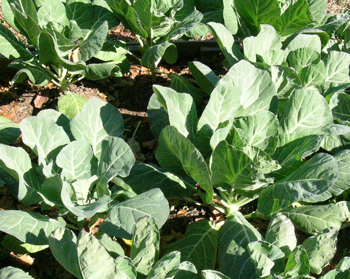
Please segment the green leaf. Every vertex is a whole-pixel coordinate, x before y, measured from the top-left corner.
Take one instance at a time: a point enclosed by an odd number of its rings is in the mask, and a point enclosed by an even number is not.
[[[195,191],[193,183],[191,184],[183,180],[179,177],[169,172],[154,165],[147,164],[140,162],[136,162],[132,168],[129,176],[122,179],[122,182],[118,181],[117,185],[123,186],[125,182],[125,184],[132,189],[135,193],[140,194],[144,192],[155,188],[159,188],[164,194],[167,198],[176,197],[187,197],[194,193]]]
[[[223,11],[224,23],[228,30],[234,35],[238,34],[239,26],[237,12],[236,13],[234,2],[233,2],[229,0],[224,0],[223,3],[224,6]]]
[[[1,242],[1,245],[8,250],[13,252],[17,254],[26,254],[30,253],[33,254],[39,252],[48,248],[48,245],[34,245],[26,243],[24,243],[16,238],[16,237],[7,234],[3,239]]]
[[[282,133],[289,134],[297,133],[301,136],[316,135],[325,134],[331,126],[333,122],[333,118],[328,104],[322,95],[320,95],[317,91],[305,90],[296,90],[291,96],[286,104],[284,112],[280,121]]]
[[[190,62],[189,65],[190,70],[198,85],[205,93],[210,94],[213,90],[215,86],[220,79],[209,67],[197,61],[193,61],[195,62]]]
[[[280,31],[281,36],[286,37],[292,34],[304,29],[312,22],[311,15],[309,9],[308,2],[304,0],[290,0],[285,2],[281,9],[282,12],[280,17],[282,24],[281,33]]]
[[[151,47],[143,54],[141,61],[142,65],[143,65],[149,68],[150,68],[153,72],[160,62],[163,57],[167,63],[171,64],[175,63],[177,60],[177,49],[175,45],[171,43],[167,42],[159,44],[158,44]]]
[[[324,19],[326,16],[328,6],[327,5],[327,1],[321,0],[308,0],[309,6],[309,10],[311,14],[311,17],[314,22],[316,22],[316,26],[317,26],[321,25],[324,20]]]
[[[15,123],[10,123],[12,122],[8,119],[2,116],[0,116],[0,143],[3,144],[10,144],[14,142],[21,134],[21,132],[19,128],[19,125]]]
[[[0,230],[17,238],[21,241],[27,243],[35,245],[48,245],[48,237],[52,231],[60,227],[64,227],[66,225],[65,221],[61,217],[57,220],[47,217],[38,213],[21,211],[17,210],[5,210],[0,212]]]
[[[117,241],[113,240],[112,239],[112,238],[105,234],[101,232],[97,232],[99,233],[95,233],[94,235],[104,247],[113,258],[116,258],[120,256],[125,256],[125,253],[122,247]]]
[[[135,267],[137,272],[145,275],[149,274],[154,264],[158,260],[159,254],[159,249],[160,235],[157,227],[152,217],[143,217],[136,222],[135,227],[135,233],[133,234],[131,251],[130,256]]]
[[[169,212],[169,206],[168,202],[161,191],[158,189],[153,189],[128,200],[120,203],[114,206],[108,210],[106,220],[101,224],[100,229],[104,232],[111,236],[120,237],[128,239],[131,239],[135,229],[135,225],[139,219],[145,216],[153,217],[158,228],[161,228],[167,219]]]
[[[102,22],[104,23],[97,22],[91,29],[84,40],[83,40],[79,46],[79,51],[80,57],[78,57],[84,61],[86,61],[90,59],[96,55],[102,48],[106,40],[108,31],[108,25],[107,21]]]
[[[283,276],[287,277],[290,276],[294,277],[304,275],[308,275],[310,272],[310,268],[309,259],[307,253],[307,252],[303,246],[299,245],[291,252],[287,260],[284,272],[283,271]]]
[[[230,278],[225,275],[218,271],[212,270],[203,270],[202,273],[203,278],[206,279],[228,279]]]
[[[197,124],[198,121],[196,107],[191,96],[185,93],[178,93],[172,89],[157,85],[153,85],[153,90],[156,94],[158,99],[162,106],[164,110],[168,113],[170,125],[174,126],[182,135],[189,139],[193,142]]]
[[[200,104],[203,98],[203,93],[204,93],[201,89],[197,87],[191,82],[187,79],[177,74],[169,73],[168,76],[170,77],[171,81],[171,88],[180,93],[187,93],[191,95],[196,105]]]
[[[43,68],[39,66],[35,62],[31,61],[24,64],[23,61],[16,61],[16,60],[10,64],[9,67],[14,67],[12,68],[20,69],[15,75],[12,80],[12,82],[19,83],[23,82],[24,80],[28,78],[35,86],[45,86],[52,78],[48,72]]]
[[[102,22],[107,21],[108,23],[108,29],[111,29],[119,24],[119,20],[118,19],[113,13],[106,1],[102,0],[94,0],[92,1],[93,11],[93,22],[97,23],[98,22]]]
[[[274,26],[278,30],[280,30],[282,26],[281,25],[279,2],[276,0],[269,1],[267,2],[263,1],[251,0],[246,1],[244,0],[237,0],[235,2],[237,10],[240,16],[242,21],[243,21],[250,27],[252,31],[256,33],[260,28],[260,24],[268,24]]]
[[[300,73],[302,69],[311,65],[319,63],[320,59],[320,53],[312,49],[308,48],[298,48],[298,49],[291,51],[288,55],[288,62],[290,66],[294,68],[296,72],[300,74]]]
[[[67,180],[71,181],[79,179],[86,179],[92,176],[92,167],[93,151],[90,143],[84,140],[78,140],[70,143],[63,148],[57,156],[56,161],[57,165],[62,168],[62,174]]]
[[[146,279],[162,279],[169,278],[168,276],[173,274],[178,270],[180,263],[180,252],[176,251],[169,253],[165,255],[157,262],[149,273]]]
[[[163,129],[159,137],[159,145],[156,151],[156,157],[160,165],[172,172],[180,174],[186,174],[191,177],[194,181],[198,183],[203,190],[207,192],[204,198],[205,203],[210,203],[213,197],[213,189],[211,183],[209,171],[208,167],[202,155],[191,142],[177,131],[175,127],[169,126]]]
[[[19,58],[26,60],[30,59],[34,56],[31,53],[25,46],[9,29],[2,25],[0,25],[0,44],[2,47],[0,53],[7,58],[11,60]]]
[[[123,118],[117,108],[110,104],[102,101],[96,98],[92,98],[86,102],[86,103],[81,110],[82,111],[71,120],[71,129],[75,139],[84,139],[90,142],[93,148],[95,156],[99,159],[101,158],[102,146],[103,141],[107,140],[108,136],[122,137],[124,132],[124,125]]]
[[[117,274],[117,270],[113,259],[106,250],[93,235],[88,233],[83,230],[80,232],[77,243],[77,249],[80,268],[82,275],[83,279],[112,278],[116,278]],[[97,255],[99,260],[95,260]]]
[[[41,27],[44,28],[49,22],[53,23],[57,23],[64,26],[68,26],[69,25],[69,21],[66,14],[66,10],[64,5],[61,1],[51,0],[44,0],[37,14],[38,18],[38,22]]]
[[[278,214],[274,215],[269,224],[266,234],[265,239],[272,244],[278,247],[287,255],[294,250],[297,244],[297,240],[294,226],[290,219],[281,213],[276,213]]]
[[[342,222],[346,221],[350,217],[349,206],[350,206],[347,202],[343,201],[335,204],[319,205],[308,205],[300,207],[294,207],[287,208],[281,211],[281,213],[291,219],[294,225],[299,229],[307,233],[311,234],[315,234],[326,229],[326,228],[333,227],[340,230]]]
[[[0,167],[8,173],[18,181],[18,184],[13,187],[8,186],[13,195],[19,200],[23,203],[30,205],[35,204],[41,200],[41,199],[37,192],[39,188],[40,183],[30,158],[27,152],[23,148],[19,147],[13,147],[1,144],[0,145],[0,151],[1,155],[0,160]]]
[[[212,155],[210,162],[210,170],[212,175],[211,177],[213,186],[219,189],[230,193],[234,191],[252,191],[263,187],[267,185],[264,175],[259,171],[250,157],[240,150],[237,150],[226,142],[222,141],[217,146]]]
[[[5,267],[1,269],[0,270],[0,279],[34,279],[29,274],[25,272],[21,269],[9,266],[10,267]]]
[[[82,108],[84,105],[88,100],[73,92],[67,91],[64,93],[66,94],[61,96],[58,102],[58,110],[62,113],[67,116],[69,120],[72,120],[75,116],[81,112]]]
[[[135,157],[130,147],[123,139],[116,137],[108,136],[102,143],[101,151],[101,155],[98,166],[97,173],[100,178],[97,187],[97,192],[98,196],[102,196],[104,194],[109,194],[108,187],[108,182],[112,180],[116,176],[125,177],[129,175],[131,169],[135,162]]]
[[[338,165],[333,156],[323,153],[318,153],[298,169],[277,183],[262,190],[258,205],[259,211],[265,214],[271,214],[290,205],[295,202],[303,201],[310,202],[315,202],[324,201],[331,197],[330,190],[334,184],[338,175]]]
[[[251,261],[246,262],[249,257],[247,249],[249,243],[263,239],[261,235],[244,217],[238,210],[234,215],[229,216],[225,223],[219,231],[219,248],[218,253],[219,257],[219,270],[229,277],[232,278],[255,278],[253,277],[249,277],[255,274],[255,268]]]
[[[324,58],[326,69],[326,77],[324,85],[325,89],[329,89],[328,88],[350,83],[349,71],[350,59],[350,54],[343,52],[334,51],[330,51],[328,55]]]
[[[284,258],[285,254],[276,246],[268,242],[260,240],[261,241],[255,241],[248,244],[247,249],[250,255],[250,261],[252,261],[256,268],[255,275],[259,275],[261,277],[265,277],[271,275],[272,268],[276,265],[275,262],[276,261]]]
[[[155,93],[153,93],[150,99],[147,107],[147,111],[150,123],[150,128],[153,134],[157,139],[162,129],[169,125],[170,125],[168,113],[164,110],[157,97]]]
[[[277,89],[277,94],[279,98],[279,99],[283,99],[288,98],[295,89],[300,88],[301,83],[300,79],[298,75],[293,69],[286,66],[272,66],[271,69],[271,76],[274,83]],[[281,106],[282,105],[280,101],[280,108]]]
[[[336,246],[337,240],[338,230],[334,228],[329,228],[320,233],[305,240],[302,245],[306,249],[309,259],[311,271],[317,274],[321,273],[324,266],[328,264],[335,254],[336,250]]]
[[[81,279],[83,278],[83,276],[80,269],[78,256],[77,249],[77,239],[74,233],[66,228],[59,228],[54,231],[51,234],[48,238],[49,245],[52,253],[57,261],[67,270],[72,274],[78,278]]]
[[[349,172],[350,168],[350,150],[347,149],[340,152],[335,155],[335,159],[337,160],[338,164],[339,172],[338,177],[336,181],[334,186],[331,189],[332,194],[337,196],[346,191],[350,188],[350,176]]]
[[[277,117],[272,113],[268,111],[260,111],[255,114],[243,117],[238,119],[234,121],[234,125],[237,129],[241,129],[244,133],[247,145],[254,146],[259,148],[265,151],[270,154],[274,152],[277,142],[277,138],[279,123]]]
[[[214,35],[225,57],[228,64],[226,66],[230,67],[237,63],[239,60],[243,59],[243,55],[241,51],[236,43],[230,31],[223,25],[219,23],[210,22],[208,24],[211,28]]]
[[[332,113],[334,118],[337,122],[345,125],[349,125],[350,123],[350,112],[349,101],[350,103],[349,95],[344,93],[340,93],[332,96],[330,100],[330,105],[332,109]]]
[[[264,62],[271,66],[274,65],[280,65],[284,62],[285,58],[285,54],[282,48],[282,44],[281,39],[276,30],[272,26],[268,25],[261,25],[261,30],[259,34],[255,37],[249,37],[244,39],[243,43],[244,47],[244,54],[247,59],[252,62]]]
[[[32,149],[38,156],[39,164],[45,166],[51,162],[56,156],[60,149],[70,142],[68,135],[65,132],[63,128],[55,124],[53,120],[36,116],[24,119],[20,124],[20,127],[23,134],[22,138],[24,143]]]
[[[312,64],[306,67],[301,70],[300,75],[301,81],[304,88],[315,86],[319,86],[323,85],[325,78],[325,67],[324,63],[321,61],[317,64]]]
[[[81,29],[83,33],[84,37],[90,30],[94,23],[93,18],[93,8],[92,4],[90,0],[67,0],[66,5],[66,12],[67,16],[70,21],[74,20]]]
[[[214,269],[216,261],[217,246],[218,238],[218,233],[213,223],[207,220],[201,220],[193,223],[188,226],[184,238],[166,247],[166,251],[177,251],[181,252],[181,261],[188,261],[192,263],[196,266],[197,271],[200,272],[205,269]]]

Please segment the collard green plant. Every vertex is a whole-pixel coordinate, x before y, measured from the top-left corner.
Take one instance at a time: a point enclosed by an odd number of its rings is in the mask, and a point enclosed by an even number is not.
[[[65,91],[68,85],[84,78],[95,80],[102,79],[112,75],[119,76],[129,68],[125,55],[128,52],[120,41],[107,40],[108,30],[120,23],[103,0],[86,0],[82,1],[72,0],[63,1],[47,0],[43,1],[35,0],[3,0],[2,7],[5,18],[9,25],[26,38],[26,44],[17,38],[10,30],[1,25],[0,28],[1,54],[11,60],[15,60],[9,65],[19,70],[13,79],[14,82],[20,82],[28,78],[35,86],[43,86],[51,81]]]
[[[106,0],[111,9],[119,20],[136,35],[141,47],[143,54],[141,62],[153,71],[163,57],[166,62],[171,64],[177,61],[177,53],[176,46],[170,42],[176,40],[192,29],[202,20],[203,16],[200,12],[196,10],[193,1],[173,0],[158,0],[132,1],[126,0],[120,1]]]

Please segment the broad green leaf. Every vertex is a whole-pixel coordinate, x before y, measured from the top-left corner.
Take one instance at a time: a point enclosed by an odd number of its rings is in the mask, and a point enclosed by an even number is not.
[[[79,279],[83,278],[80,268],[77,250],[77,238],[73,232],[65,228],[58,228],[50,234],[48,238],[48,242],[52,253],[57,261],[67,270]]]
[[[234,215],[229,216],[225,223],[219,231],[219,243],[218,241],[219,248],[218,252],[219,258],[219,270],[229,277],[238,279],[249,278],[253,274],[255,274],[255,268],[251,261],[246,262],[249,257],[247,250],[248,246],[250,242],[261,240],[262,238],[261,234],[249,223],[238,210]]]
[[[124,132],[124,124],[122,116],[116,107],[110,104],[102,101],[96,98],[92,98],[82,108],[80,113],[73,118],[71,122],[71,129],[75,139],[84,139],[90,142],[93,147],[94,153],[97,158],[100,159],[102,150],[102,143],[107,140],[108,136],[122,137]]]
[[[262,190],[258,205],[259,211],[265,214],[270,214],[278,211],[290,205],[295,202],[303,201],[310,202],[315,202],[324,201],[331,197],[330,190],[334,184],[338,175],[338,164],[333,156],[323,153],[318,153],[307,162],[288,176],[277,183]]]
[[[308,2],[304,0],[289,0],[284,3],[281,9],[282,12],[280,17],[282,24],[281,32],[280,33],[282,37],[286,37],[301,30],[305,29],[305,27],[312,23],[311,15],[309,9]]]
[[[147,279],[159,279],[168,278],[168,276],[173,274],[178,270],[180,263],[180,252],[176,251],[167,254],[162,257],[154,266],[150,272],[147,277]]]
[[[45,166],[51,162],[56,156],[60,149],[69,143],[70,141],[68,136],[65,132],[63,128],[54,123],[51,119],[47,119],[36,116],[37,117],[30,117],[25,119],[20,123],[20,127],[23,134],[23,142],[33,150],[38,156],[39,164]]]
[[[321,147],[326,150],[334,154],[340,151],[350,148],[350,127],[348,126],[338,124],[334,124],[330,129],[330,134],[325,137],[322,142]]]
[[[68,26],[69,25],[69,21],[67,17],[65,8],[64,4],[60,1],[52,0],[44,0],[37,14],[38,18],[38,22],[41,27],[44,28],[49,22],[54,23],[58,23],[64,26]]]
[[[102,0],[94,0],[92,1],[93,11],[93,22],[102,22],[107,21],[108,23],[108,29],[111,29],[119,24],[119,20],[118,19],[113,13],[106,1]]]
[[[281,39],[276,30],[272,26],[268,25],[261,25],[261,30],[259,34],[255,37],[249,37],[243,40],[244,50],[244,54],[247,59],[252,62],[264,62],[271,66],[274,65],[281,65],[284,61],[285,57],[285,53],[282,49],[282,44]]]
[[[315,86],[319,86],[323,85],[325,78],[325,66],[323,62],[324,61],[318,61],[320,62],[316,64],[312,64],[302,69],[300,73],[300,77],[302,85],[305,88]]]
[[[34,56],[31,53],[25,46],[9,29],[2,25],[0,27],[0,43],[1,49],[0,54],[11,60],[15,59],[20,58],[24,60],[30,59]]]
[[[254,264],[256,270],[254,275],[258,275],[261,277],[265,277],[271,275],[271,270],[275,265],[275,261],[279,260],[284,258],[285,254],[276,246],[268,242],[260,240],[261,241],[256,241],[249,243],[247,247],[247,251],[249,252],[250,256],[249,260]]]
[[[78,114],[80,113],[82,108],[84,105],[88,100],[84,98],[73,92],[67,91],[66,94],[61,96],[58,102],[58,110],[65,115],[71,120]]]
[[[338,177],[336,181],[334,186],[331,189],[332,194],[337,196],[346,191],[350,188],[350,172],[349,174],[350,168],[350,150],[346,149],[336,154],[335,157],[338,163],[339,172]]]
[[[8,250],[13,252],[17,254],[26,254],[30,253],[33,254],[44,250],[48,248],[48,245],[34,245],[26,243],[24,243],[15,237],[11,235],[7,234],[3,239],[1,242],[1,245]]]
[[[230,193],[234,191],[241,191],[245,192],[259,189],[267,185],[264,175],[257,168],[251,158],[242,151],[238,150],[224,141],[219,143],[212,155],[210,162],[211,177],[213,186],[222,191],[226,191]]]
[[[108,182],[112,180],[116,176],[125,177],[129,175],[131,169],[135,162],[135,157],[130,147],[123,139],[116,137],[108,136],[102,143],[101,152],[101,156],[99,162],[97,173],[100,178],[97,187],[97,192],[98,196],[102,196],[104,194],[109,194],[108,187]]]
[[[99,233],[95,233],[94,235],[104,247],[113,258],[116,258],[120,256],[125,256],[125,253],[122,247],[118,242],[114,240],[106,234],[105,234],[101,232],[97,232]]]
[[[160,235],[157,227],[152,217],[144,217],[139,219],[135,225],[135,231],[133,235],[130,256],[135,267],[137,272],[145,275],[149,274],[154,264],[158,260],[159,254],[159,249]]]
[[[211,97],[198,123],[198,130],[205,129],[210,131],[202,131],[206,134],[215,131],[219,126],[219,124],[236,117],[254,114],[262,110],[269,110],[272,99],[276,94],[276,90],[274,85],[268,72],[263,70],[258,69],[248,62],[243,60],[233,66],[229,71],[218,83],[211,95]]]
[[[80,232],[77,243],[77,249],[79,264],[81,270],[82,276],[85,279],[110,278],[116,278],[116,267],[113,259],[106,250],[93,235],[88,233],[83,230]],[[98,256],[98,260],[96,260],[96,256]]]
[[[272,244],[278,247],[287,255],[294,250],[297,244],[297,240],[294,226],[290,219],[281,213],[277,213],[272,219],[269,224],[266,234],[265,239]]]
[[[235,9],[234,2],[229,0],[223,0],[223,4],[224,6],[223,11],[224,23],[228,30],[234,35],[238,33],[239,27],[238,18],[237,13]]]
[[[70,21],[74,20],[81,29],[83,33],[84,37],[89,31],[94,23],[93,20],[93,8],[92,4],[90,0],[67,0],[66,5],[66,12],[67,16]]]
[[[21,241],[27,243],[35,245],[48,245],[48,237],[52,231],[60,227],[64,227],[66,225],[65,221],[61,217],[57,220],[47,217],[38,213],[21,211],[17,210],[5,210],[0,212],[0,230],[17,238]]]
[[[157,97],[155,93],[153,93],[150,99],[147,107],[147,111],[150,123],[150,128],[153,134],[157,139],[162,129],[169,125],[170,125],[168,113],[164,110]]]
[[[312,49],[308,48],[299,48],[297,49],[292,51],[288,54],[288,58],[287,59],[290,66],[290,67],[294,68],[297,73],[299,73],[299,77],[302,74],[300,73],[302,69],[311,65],[316,64],[320,61],[320,53]]]
[[[322,47],[320,38],[318,35],[308,34],[299,34],[295,37],[289,42],[287,47],[285,51],[287,56],[291,51],[294,51],[301,48],[304,48],[316,51],[317,53],[321,54],[321,51]]]
[[[123,256],[125,257],[119,256],[121,257],[116,258],[114,262],[115,262],[115,266],[116,272],[115,278],[121,278],[132,279],[137,277],[137,273],[131,259],[129,257]]]
[[[196,268],[191,262],[185,261],[186,262],[181,262],[179,266],[177,271],[175,272],[174,279],[195,279],[198,277]]]
[[[114,206],[108,210],[106,220],[101,224],[100,229],[104,232],[111,236],[120,237],[128,239],[131,239],[135,229],[135,225],[139,219],[145,216],[153,217],[158,228],[161,228],[167,219],[169,212],[169,206],[168,202],[161,191],[158,189],[153,189],[128,200],[120,203]]]
[[[321,232],[317,235],[309,238],[305,240],[302,244],[306,250],[309,258],[310,267],[312,272],[319,274],[322,272],[322,268],[326,266],[334,256],[336,252],[336,246],[337,240],[338,230],[334,228],[330,228]]]
[[[27,152],[23,148],[19,147],[13,147],[1,144],[0,145],[0,167],[19,182],[11,188],[10,185],[7,185],[14,196],[23,203],[30,205],[34,204],[40,201],[41,199],[37,192],[39,188],[40,183],[30,158]]]
[[[331,270],[325,275],[320,278],[325,279],[348,279],[350,276],[350,270],[341,271],[337,270]]]
[[[87,179],[79,179],[71,184],[71,188],[73,189],[74,193],[74,201],[79,205],[86,205],[88,202],[88,197],[92,188],[95,184],[98,178],[95,174],[94,176],[92,176]]]
[[[274,83],[277,89],[277,94],[279,98],[279,99],[283,98],[288,98],[295,89],[300,88],[301,82],[299,77],[296,72],[292,69],[286,66],[272,66],[271,69],[271,76]],[[281,106],[281,101],[280,103],[280,108]]]
[[[96,213],[100,212],[104,212],[107,211],[109,203],[111,202],[111,198],[109,195],[105,195],[94,201],[90,203],[86,204],[86,200],[84,205],[78,205],[78,201],[76,206],[74,199],[75,200],[76,199],[73,194],[71,190],[71,187],[68,182],[63,182],[61,193],[61,198],[64,205],[67,209],[75,215],[79,217],[78,219],[89,218],[93,217]],[[91,186],[88,183],[87,186]]]
[[[299,229],[307,233],[311,234],[315,234],[327,228],[333,227],[340,230],[342,222],[346,221],[350,216],[349,207],[350,205],[346,202],[339,202],[335,204],[319,205],[309,205],[298,207],[292,208],[294,207],[287,208],[281,211],[281,213],[291,219],[294,225]]]
[[[292,251],[287,260],[284,272],[283,271],[283,276],[292,276],[294,277],[304,275],[308,275],[310,272],[310,268],[309,259],[307,253],[307,252],[303,246],[299,245]]]
[[[205,203],[210,203],[213,197],[213,190],[208,167],[202,155],[191,142],[177,131],[175,127],[171,126],[168,126],[163,129],[158,139],[159,145],[156,153],[156,157],[160,165],[172,172],[180,174],[186,174],[199,184],[202,189],[206,192],[204,199]]]
[[[63,148],[57,156],[56,161],[57,165],[62,168],[62,175],[64,175],[67,180],[71,181],[79,179],[86,179],[92,176],[92,167],[93,151],[90,143],[84,140],[78,140],[70,143]]]
[[[281,146],[278,147],[272,157],[273,159],[277,160],[282,167],[277,173],[274,173],[275,178],[282,179],[298,168],[303,164],[303,159],[311,155],[316,152],[319,148],[321,143],[322,137],[315,135],[310,135],[308,136],[301,137],[291,141],[288,140],[287,143],[280,142]]]
[[[206,279],[229,279],[229,277],[228,277],[222,273],[218,271],[212,270],[203,270],[202,273],[203,278]]]
[[[196,11],[191,12],[188,16],[181,20],[181,22],[172,29],[168,34],[165,39],[166,40],[178,40],[183,35],[194,27],[202,20],[203,16],[201,12],[194,10]]]
[[[336,266],[336,270],[344,271],[349,270],[350,266],[350,258],[349,256],[345,256],[347,257],[342,258]]]
[[[29,274],[25,272],[21,269],[10,266],[0,269],[0,279],[34,279]]]
[[[122,179],[122,182],[118,180],[116,184],[122,186],[126,185],[132,189],[135,193],[140,194],[144,192],[155,188],[159,188],[164,194],[167,198],[176,197],[187,197],[195,192],[194,185],[187,182],[183,180],[179,177],[169,172],[154,165],[147,164],[140,162],[136,162],[132,168],[129,176]],[[115,181],[115,177],[113,181]]]
[[[189,67],[191,72],[193,76],[196,80],[198,85],[205,93],[210,94],[215,87],[215,86],[220,79],[209,67],[197,61],[195,61],[189,63]]]
[[[269,153],[273,153],[275,149],[277,142],[277,136],[279,124],[277,117],[272,113],[268,111],[260,111],[255,114],[236,119],[234,122],[234,126],[238,129],[241,129],[244,133],[246,140],[246,144],[248,145],[257,147]]]
[[[19,125],[15,123],[10,123],[12,122],[8,119],[2,116],[0,116],[0,143],[3,144],[10,144],[14,142],[21,134],[21,132],[19,128]]]
[[[168,76],[170,77],[171,81],[171,88],[180,93],[187,93],[191,95],[196,105],[200,104],[203,98],[203,93],[204,93],[201,89],[197,87],[191,82],[187,79],[177,74],[169,73]]]
[[[57,208],[64,208],[64,206],[62,202],[61,195],[63,180],[62,181],[63,177],[62,178],[59,174],[52,177],[45,179],[45,180],[41,185],[40,189],[40,193],[48,200],[54,204]]]
[[[106,40],[108,31],[108,25],[107,21],[102,22],[104,23],[97,22],[91,29],[84,40],[83,40],[79,46],[79,54],[80,54],[79,58],[85,61],[89,60],[90,59],[98,53],[102,48],[102,47]]]
[[[84,72],[84,75],[86,79],[93,80],[99,80],[104,79],[110,76],[118,76],[118,73],[120,73],[120,69],[118,65],[117,66],[115,62],[109,62],[105,63],[92,63],[88,64]]]
[[[227,63],[227,67],[230,67],[237,63],[239,60],[243,59],[243,55],[241,51],[236,43],[230,31],[223,25],[219,23],[211,22],[208,25],[210,26],[215,37],[226,59]]]
[[[330,108],[323,96],[316,91],[306,90],[296,90],[291,96],[286,104],[284,112],[280,121],[282,133],[289,134],[297,133],[301,136],[316,135],[325,134],[331,126],[333,122],[333,119]]]
[[[40,67],[32,61],[25,65],[25,69],[22,61],[16,61],[16,60],[10,64],[9,67],[20,69],[15,75],[12,80],[12,82],[18,83],[22,82],[28,78],[35,86],[45,86],[52,78],[49,74],[44,68]]]
[[[149,68],[150,68],[153,72],[160,62],[163,57],[167,63],[171,64],[175,63],[177,60],[177,50],[175,45],[171,43],[167,42],[159,44],[153,46],[146,51],[143,55],[141,61],[142,65],[143,65]]]
[[[330,51],[328,55],[324,58],[326,69],[326,77],[324,85],[325,89],[327,89],[330,87],[335,87],[344,84],[350,83],[349,71],[350,59],[350,54],[343,52],[334,51]]]
[[[217,248],[218,236],[218,232],[213,224],[207,220],[201,220],[193,223],[188,226],[184,238],[166,247],[166,251],[177,251],[181,252],[181,261],[188,261],[192,263],[196,266],[197,271],[200,272],[205,269],[214,269],[216,261]]]
[[[236,8],[241,18],[241,20],[245,22],[251,29],[255,34],[260,28],[260,24],[269,24],[273,26],[278,30],[280,30],[282,26],[281,25],[279,2],[277,0],[267,1],[269,2],[264,1],[252,0],[236,0],[235,2]]]
[[[170,88],[165,87],[157,85],[153,85],[153,90],[156,94],[158,99],[162,106],[164,110],[168,113],[170,125],[174,126],[182,135],[188,138],[193,142],[195,132],[198,120],[197,119],[197,114],[196,107],[191,96],[186,93],[179,93]]]
[[[309,6],[309,10],[311,14],[311,18],[316,22],[316,26],[321,24],[326,16],[328,6],[327,5],[327,1],[323,0],[308,0]]]
[[[333,116],[335,120],[339,123],[343,124],[348,125],[350,124],[350,106],[349,108],[350,96],[347,94],[343,93],[339,93],[332,96],[331,101],[330,99],[330,104],[332,111]]]

